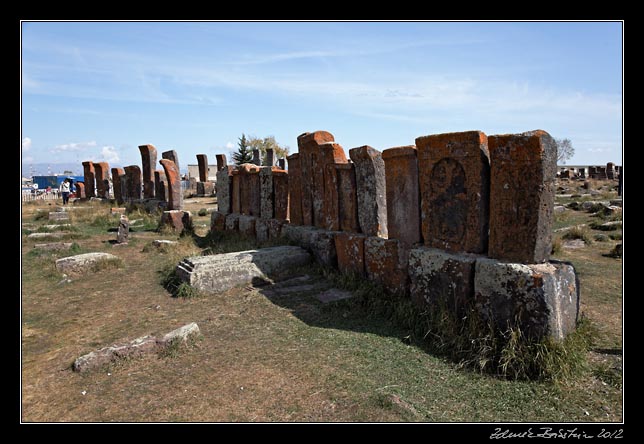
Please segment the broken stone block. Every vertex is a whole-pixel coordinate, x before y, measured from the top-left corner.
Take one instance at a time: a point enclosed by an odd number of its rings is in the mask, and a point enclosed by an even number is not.
[[[53,221],[60,221],[69,220],[69,216],[67,212],[49,212],[48,220]]]
[[[415,146],[405,146],[383,150],[382,157],[385,163],[386,192],[387,200],[387,222],[388,238],[397,239],[408,246],[421,242],[420,213],[420,200],[418,178],[418,172],[417,151]]]
[[[129,219],[123,213],[120,217],[119,224],[117,231],[117,238],[116,242],[120,244],[128,243],[129,237]]]
[[[340,232],[335,237],[335,245],[339,271],[346,274],[356,274],[360,276],[365,276],[365,254],[364,254],[366,235],[346,232]]]
[[[96,252],[94,253],[88,253],[57,259],[55,265],[57,270],[68,275],[80,275],[94,270],[101,262],[110,261],[120,261],[119,257],[108,253]]]
[[[84,173],[84,177],[85,197],[87,198],[96,197],[95,190],[95,170],[93,164],[93,162],[89,161],[82,162]]]
[[[396,239],[385,239],[378,237],[368,237],[365,240],[365,269],[368,279],[380,284],[384,287],[387,292],[394,295],[405,296],[409,292],[408,281],[408,263],[409,251],[404,244]]]
[[[409,256],[409,265],[410,291],[411,299],[420,307],[428,307],[432,309],[444,308],[451,313],[460,316],[464,315],[474,300],[474,275],[477,256],[470,254],[459,254],[447,252],[439,249],[422,247],[411,250]]]
[[[296,153],[288,156],[289,169],[288,174],[289,211],[289,219],[291,224],[298,225],[303,225],[302,204],[302,178],[300,154]]]
[[[254,237],[256,234],[256,229],[255,225],[257,217],[252,216],[240,215],[238,221],[238,229],[239,233]]]
[[[537,339],[548,336],[557,339],[562,339],[575,329],[578,318],[580,301],[578,280],[573,266],[568,263],[556,261],[539,264],[523,264],[502,262],[488,258],[480,258],[476,261],[474,284],[477,309],[484,319],[490,319],[499,331],[506,331],[509,327],[520,328],[523,334],[530,339]]]
[[[211,215],[211,223],[210,230],[213,231],[225,231],[226,214],[216,211],[218,212],[212,212]]]
[[[206,154],[198,154],[196,155],[198,163],[199,182],[207,182],[209,175],[208,160]]]
[[[164,169],[168,190],[166,195],[167,201],[167,210],[172,211],[180,211],[183,206],[183,193],[181,187],[181,176],[177,165],[172,160],[163,158],[159,161]]]
[[[488,137],[491,168],[490,199],[490,230],[488,255],[493,258],[516,262],[532,264],[547,261],[551,253],[557,148],[554,140],[546,131],[538,130],[521,134],[497,135]]]
[[[387,238],[387,212],[385,166],[381,153],[370,146],[363,146],[349,150],[350,156],[355,166],[358,216],[358,220],[361,231],[368,236],[375,236]]]
[[[289,175],[286,171],[280,170],[274,170],[272,174],[273,178],[274,200],[274,218],[278,220],[284,221],[289,219],[289,202],[290,198],[289,193]]]
[[[422,233],[425,245],[454,252],[484,253],[487,249],[488,237],[488,227],[490,162],[486,135],[480,131],[463,132],[432,135],[416,138],[418,149],[418,164],[422,202],[421,207]]]
[[[177,210],[170,210],[166,211],[163,211],[161,219],[161,226],[170,228],[170,229],[179,233],[192,230],[193,227],[191,214],[189,211]]]
[[[147,144],[145,145],[140,145],[139,148],[142,160],[142,171],[143,193],[143,197],[147,199],[155,198],[155,185],[154,172],[156,167],[157,157],[157,150],[153,145]]]
[[[309,264],[312,256],[302,248],[295,246],[280,246],[247,251],[204,256],[197,256],[184,259],[176,268],[176,272],[182,281],[201,291],[208,293],[215,293],[222,292],[240,285],[245,285],[256,282],[262,282],[287,276],[292,268]]]
[[[166,334],[162,337],[157,339],[157,345],[162,346],[166,346],[173,345],[177,343],[185,344],[192,338],[200,335],[200,330],[198,326],[194,321],[170,332]]]
[[[227,215],[226,216],[225,223],[225,227],[226,231],[231,231],[238,232],[239,230],[239,218],[241,215],[236,213],[232,213]]]

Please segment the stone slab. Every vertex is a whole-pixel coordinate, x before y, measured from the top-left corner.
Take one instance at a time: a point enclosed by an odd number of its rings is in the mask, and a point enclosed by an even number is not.
[[[367,145],[349,150],[349,154],[355,166],[358,220],[361,232],[369,236],[388,237],[387,224],[387,213],[385,167],[381,152]]]
[[[409,290],[408,275],[408,259],[409,251],[404,244],[395,239],[385,239],[378,237],[368,237],[365,240],[365,269],[368,279],[373,281],[382,285],[388,293],[400,296],[406,296]]]
[[[319,301],[326,304],[332,302],[353,298],[354,296],[352,292],[335,288],[332,288],[325,291],[314,296]]]
[[[57,259],[55,265],[57,270],[68,275],[78,275],[91,272],[96,265],[104,261],[115,261],[120,259],[116,256],[108,253],[98,252],[88,253]]]
[[[340,232],[334,237],[339,271],[345,274],[356,274],[360,276],[365,276],[365,256],[364,252],[366,235],[346,232]]]

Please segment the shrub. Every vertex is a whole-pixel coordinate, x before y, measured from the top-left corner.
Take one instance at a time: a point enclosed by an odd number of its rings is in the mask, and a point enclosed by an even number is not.
[[[199,209],[197,214],[199,215],[197,216],[205,216],[209,213],[207,213],[207,209],[205,208],[200,208],[202,209]]]

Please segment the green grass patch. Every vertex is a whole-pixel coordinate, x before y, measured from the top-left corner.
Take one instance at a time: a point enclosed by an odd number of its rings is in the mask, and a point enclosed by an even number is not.
[[[582,226],[574,226],[568,230],[562,235],[562,239],[572,240],[577,239],[581,239],[587,244],[592,244],[593,240],[590,232],[586,227]]]
[[[199,209],[197,214],[199,215],[197,216],[206,216],[208,213],[206,208],[203,208]]]

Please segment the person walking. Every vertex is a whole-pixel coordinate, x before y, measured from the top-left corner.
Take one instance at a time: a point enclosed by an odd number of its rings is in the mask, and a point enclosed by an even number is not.
[[[68,203],[70,191],[70,184],[69,179],[65,179],[61,184],[60,187],[60,191],[62,195],[63,203],[64,206]]]

